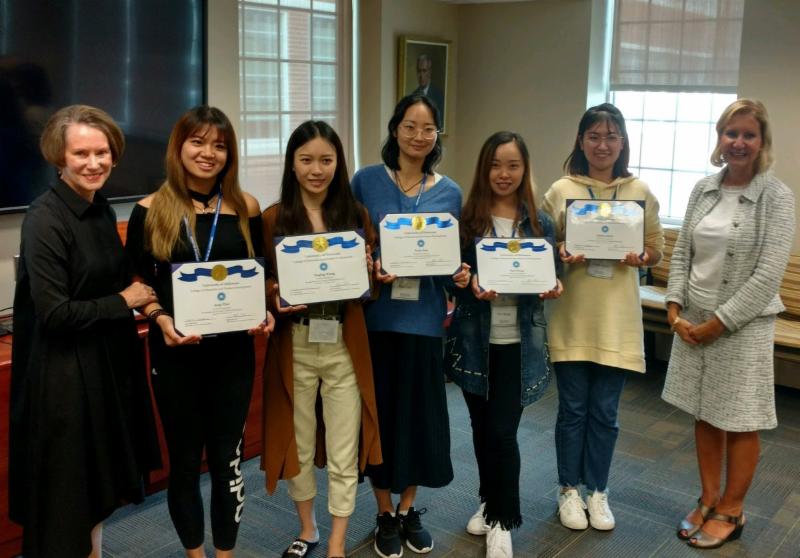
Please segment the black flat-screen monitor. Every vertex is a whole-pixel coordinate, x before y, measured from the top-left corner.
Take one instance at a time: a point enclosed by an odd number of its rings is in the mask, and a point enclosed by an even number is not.
[[[38,145],[42,128],[52,113],[68,104],[89,104],[106,110],[123,129],[127,148],[103,189],[104,196],[117,201],[135,200],[155,190],[163,179],[165,150],[169,134],[177,118],[189,108],[206,102],[206,0],[0,0],[0,213],[22,211],[57,179],[56,170],[43,161]]]

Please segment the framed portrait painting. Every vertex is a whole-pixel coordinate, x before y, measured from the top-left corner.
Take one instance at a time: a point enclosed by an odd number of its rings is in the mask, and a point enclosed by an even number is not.
[[[418,93],[426,95],[437,108],[440,114],[442,134],[446,131],[447,112],[446,107],[448,66],[450,41],[402,36],[399,38],[398,59],[398,100],[407,94]]]

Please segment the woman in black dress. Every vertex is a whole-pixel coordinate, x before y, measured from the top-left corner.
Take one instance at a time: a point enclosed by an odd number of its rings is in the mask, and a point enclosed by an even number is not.
[[[151,321],[149,343],[152,366],[152,382],[170,457],[168,500],[169,513],[188,558],[204,558],[204,515],[199,483],[202,456],[204,449],[211,476],[211,528],[217,558],[232,557],[244,503],[244,485],[240,467],[243,432],[251,396],[255,364],[252,335],[268,333],[275,323],[264,308],[265,321],[247,332],[226,333],[215,337],[184,336],[174,329],[170,263],[250,258],[261,255],[261,213],[256,199],[240,190],[238,182],[237,140],[230,120],[218,109],[202,105],[186,112],[174,126],[167,149],[167,178],[158,191],[137,203],[130,217],[126,248],[139,275],[155,287],[160,299],[142,309]]]
[[[116,214],[99,192],[125,148],[123,134],[107,113],[92,107],[74,104],[55,113],[42,132],[41,149],[45,159],[57,168],[60,180],[31,204],[22,226],[19,273],[15,292],[10,431],[9,516],[24,527],[23,549],[25,557],[101,557],[102,523],[122,501],[139,502],[143,497],[143,473],[158,466],[158,449],[144,367],[143,352],[130,309],[156,301],[152,288],[131,280],[116,227]]]

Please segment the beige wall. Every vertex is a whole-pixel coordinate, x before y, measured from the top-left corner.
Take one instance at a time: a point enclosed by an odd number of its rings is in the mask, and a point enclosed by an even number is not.
[[[526,139],[531,155],[540,196],[555,179],[562,175],[561,166],[571,149],[577,124],[586,107],[591,9],[590,0],[538,0],[531,2],[461,6],[458,19],[460,72],[458,78],[458,142],[454,177],[466,191],[470,187],[479,149],[487,137],[495,131],[506,129],[518,132]]]
[[[361,66],[357,70],[360,82],[359,128],[361,139],[359,150],[361,165],[378,162],[385,126],[396,100],[396,71],[397,37],[404,34],[436,37],[453,41],[448,79],[449,133],[445,140],[446,154],[440,170],[451,176],[468,189],[478,150],[487,136],[500,128],[512,128],[524,135],[531,149],[536,177],[541,191],[561,174],[560,167],[570,148],[577,120],[585,106],[592,0],[546,0],[488,5],[452,5],[430,0],[360,0],[360,22]],[[800,89],[800,66],[796,56],[800,49],[800,3],[795,0],[747,0],[741,58],[740,95],[758,97],[768,105],[774,125],[778,175],[795,190],[800,213],[800,166],[796,163],[800,149],[800,111],[797,107],[797,93]],[[237,10],[235,0],[215,0],[209,3],[209,99],[238,122]],[[22,214],[0,216],[0,307],[10,306],[13,298],[13,256],[18,250]],[[800,250],[800,230],[795,235],[795,251]],[[124,206],[117,211],[123,217],[128,211]]]
[[[794,191],[796,215],[800,216],[800,64],[798,57],[800,51],[800,3],[796,0],[748,0],[745,7],[738,96],[757,98],[764,102],[769,112],[773,131],[773,141],[776,157],[775,174]],[[794,252],[800,251],[800,226],[795,233]]]
[[[447,79],[448,87],[446,100],[447,114],[447,134],[443,139],[445,154],[438,171],[449,175],[454,174],[457,145],[459,134],[456,112],[460,112],[457,80],[459,53],[458,6],[451,5],[431,0],[360,0],[360,36],[361,58],[358,72],[360,105],[359,116],[359,164],[363,166],[380,162],[380,150],[386,127],[397,101],[397,62],[398,38],[404,35],[452,41]]]

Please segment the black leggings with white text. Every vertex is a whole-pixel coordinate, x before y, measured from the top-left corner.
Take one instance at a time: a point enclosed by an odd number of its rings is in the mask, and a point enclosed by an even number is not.
[[[204,540],[204,516],[199,481],[204,448],[211,479],[210,515],[214,547],[221,550],[231,550],[235,546],[244,500],[244,486],[241,471],[243,432],[252,391],[255,364],[252,338],[242,332],[201,339],[200,345],[169,348],[164,346],[158,331],[158,338],[150,337],[153,388],[167,443],[170,467],[168,493],[169,513],[183,546],[189,550],[201,546]]]

